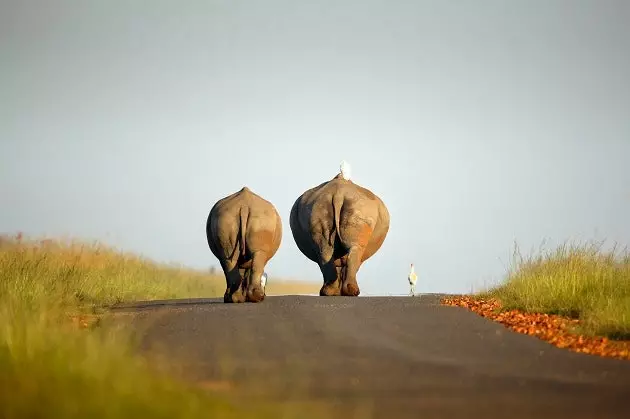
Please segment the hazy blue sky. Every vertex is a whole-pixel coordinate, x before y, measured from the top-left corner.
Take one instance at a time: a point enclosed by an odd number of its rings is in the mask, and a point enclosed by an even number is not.
[[[514,240],[527,250],[547,237],[553,243],[575,238],[605,238],[630,243],[630,83],[630,2],[625,0],[349,1],[50,1],[0,0],[0,231],[52,236],[65,235],[101,240],[158,259],[202,268],[218,264],[207,247],[204,228],[212,203],[246,185],[276,205],[284,224],[283,244],[268,266],[269,275],[321,280],[319,269],[297,250],[288,224],[290,207],[301,192],[336,175],[341,159],[351,162],[354,180],[382,197],[391,212],[390,232],[381,250],[360,269],[359,280],[363,295],[407,293],[408,263],[415,262],[420,278],[418,292],[461,292],[502,277]]]

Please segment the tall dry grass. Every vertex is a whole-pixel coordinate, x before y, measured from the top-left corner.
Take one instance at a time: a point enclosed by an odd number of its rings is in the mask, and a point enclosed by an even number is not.
[[[513,258],[505,283],[482,294],[498,298],[506,309],[518,309],[530,312],[539,312],[564,315],[581,319],[583,332],[593,335],[602,335],[614,338],[630,338],[630,255],[626,249],[621,250],[616,246],[606,249],[605,242],[596,242],[591,241],[583,243],[566,243],[552,250],[542,250],[524,257],[516,245]]]
[[[148,260],[101,245],[76,242],[41,241],[2,237],[0,244],[0,418],[129,418],[134,417],[173,418],[242,417],[236,409],[217,398],[199,392],[160,374],[133,353],[130,337],[126,330],[109,327],[79,328],[69,320],[69,315],[97,312],[104,307],[117,302],[142,299],[221,296],[225,286],[224,279],[181,268],[156,264]]]
[[[109,305],[117,302],[144,299],[211,296],[221,296],[225,286],[223,277],[212,276],[184,268],[159,264],[127,252],[123,252],[99,243],[88,244],[78,241],[26,240],[5,239],[0,244],[0,263],[2,267],[2,282],[0,286],[0,292],[23,301],[28,301],[32,304],[45,302],[72,306],[81,305]]]

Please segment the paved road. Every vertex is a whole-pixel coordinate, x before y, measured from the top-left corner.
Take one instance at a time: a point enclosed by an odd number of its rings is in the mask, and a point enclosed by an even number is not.
[[[440,306],[437,294],[418,297],[361,297],[269,296],[260,304],[225,304],[219,300],[182,300],[141,303],[117,307],[116,313],[129,313],[141,339],[141,349],[148,354],[160,353],[187,378],[211,387],[231,386],[229,393],[242,395],[241,402],[253,407],[278,400],[291,401],[287,406],[308,406],[299,418],[320,411],[321,417],[392,418],[555,418],[630,418],[630,362],[602,358],[561,350],[534,338],[509,331],[500,325],[460,308]]]

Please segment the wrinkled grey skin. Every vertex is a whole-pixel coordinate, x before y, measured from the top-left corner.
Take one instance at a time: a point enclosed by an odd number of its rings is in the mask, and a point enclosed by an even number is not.
[[[248,187],[243,187],[240,191],[221,199],[214,204],[208,216],[206,227],[207,240],[212,253],[218,258],[226,279],[226,289],[223,301],[227,303],[258,302],[264,300],[265,290],[261,283],[261,277],[267,263],[275,254],[280,246],[282,235],[282,225],[280,217],[273,204],[254,193]]]
[[[290,215],[290,226],[295,242],[302,253],[309,259],[318,264],[323,276],[323,285],[319,292],[321,296],[343,295],[348,296],[358,296],[360,292],[356,277],[361,265],[379,250],[389,230],[390,215],[382,200],[367,189],[337,175],[336,177],[304,192],[294,203]]]

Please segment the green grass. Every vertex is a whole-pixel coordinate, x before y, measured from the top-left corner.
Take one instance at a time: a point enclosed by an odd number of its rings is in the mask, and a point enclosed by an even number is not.
[[[581,319],[581,331],[587,334],[605,336],[613,338],[630,338],[630,254],[626,251],[619,251],[616,246],[610,249],[604,249],[604,243],[588,242],[573,244],[564,244],[551,251],[541,251],[526,257],[522,256],[516,246],[513,262],[505,282],[497,287],[481,294],[498,298],[505,309],[517,309],[525,311],[564,315]]]
[[[160,265],[131,254],[120,252],[102,245],[76,242],[28,241],[2,237],[0,241],[0,418],[125,418],[130,417],[174,418],[243,417],[235,408],[211,394],[203,393],[159,372],[144,359],[134,354],[133,340],[128,330],[96,323],[87,328],[79,328],[71,319],[72,315],[100,313],[108,305],[124,301],[184,297],[207,297],[222,296],[225,284],[223,278],[172,266]]]

